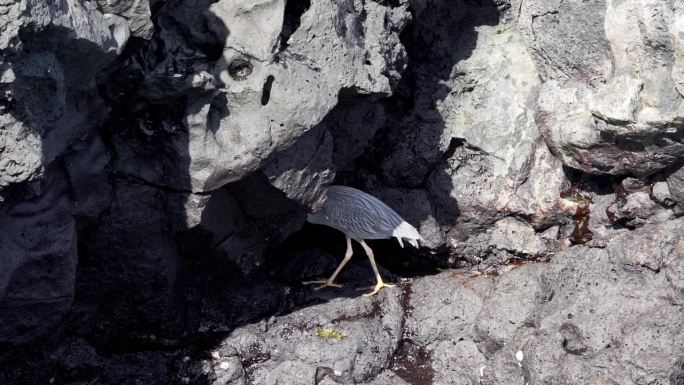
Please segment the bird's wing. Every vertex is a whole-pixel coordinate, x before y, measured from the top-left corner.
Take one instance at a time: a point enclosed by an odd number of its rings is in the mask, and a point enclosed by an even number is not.
[[[395,211],[378,199],[359,190],[343,186],[331,186],[328,192],[328,200],[326,204],[326,213],[332,225],[342,231],[361,239],[372,239],[389,238],[393,236],[393,230],[399,226],[404,221]]]

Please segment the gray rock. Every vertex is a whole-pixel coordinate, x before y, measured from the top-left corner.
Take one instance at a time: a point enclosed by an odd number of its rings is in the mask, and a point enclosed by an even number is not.
[[[637,192],[626,196],[624,202],[615,202],[606,209],[606,213],[611,217],[611,222],[618,222],[629,227],[637,227],[659,218],[656,216],[662,207],[651,198],[651,194],[647,192]],[[672,213],[668,210],[662,213],[668,216]]]
[[[408,385],[409,383],[405,381],[400,377],[390,371],[385,371],[379,375],[374,379],[370,382],[366,384],[370,385]]]
[[[491,295],[491,291],[494,287],[493,281],[486,279],[473,279],[466,273],[442,273],[430,279],[420,279],[415,281],[411,287],[411,309],[406,322],[408,334],[417,345],[426,345],[441,341],[472,341],[475,334],[474,327],[477,323],[477,317],[484,305],[486,298]]]
[[[541,280],[533,280],[529,281],[520,279],[521,275],[533,276],[540,273],[543,268],[538,265],[534,265],[535,268],[515,269],[507,273],[497,282],[492,296],[486,301],[475,322],[475,341],[485,356],[491,357],[510,342],[515,332],[522,327],[535,325],[538,321],[533,315],[533,310],[550,296],[549,289],[542,284]]]
[[[0,280],[0,343],[11,345],[21,345],[43,336],[53,330],[69,310],[73,300],[77,258],[77,243],[76,224],[71,214],[72,203],[68,197],[64,174],[53,169],[46,180],[41,181],[39,195],[19,202],[10,202],[0,207]]]
[[[542,256],[551,250],[555,249],[555,244],[544,239],[536,233],[534,229],[527,224],[517,219],[511,217],[507,217],[495,223],[490,235],[490,248],[505,250],[518,255],[529,257],[537,257]]]
[[[83,327],[95,327],[98,322],[107,322],[112,317],[127,320],[116,327],[126,330],[139,322],[161,322],[171,315],[167,311],[172,295],[179,263],[179,250],[173,237],[174,231],[179,225],[173,218],[179,221],[182,195],[177,194],[161,195],[155,188],[131,182],[120,182],[115,185],[111,206],[98,218],[81,222],[81,231],[88,240],[78,252],[89,261],[81,267],[79,289],[83,302],[92,304],[91,312],[96,321]],[[125,315],[130,307],[140,309],[133,318]],[[110,330],[113,335],[120,330]]]
[[[250,325],[235,330],[219,349],[215,359],[236,350],[243,363],[257,363],[246,370],[251,381],[269,383],[361,383],[365,384],[418,383],[421,373],[430,373],[430,383],[449,384],[474,383],[500,384],[572,383],[576,381],[638,384],[644,381],[665,383],[678,374],[678,359],[682,354],[681,289],[674,290],[672,278],[676,276],[682,256],[682,219],[644,226],[632,232],[614,236],[603,249],[574,246],[557,253],[549,263],[530,262],[501,269],[497,275],[480,275],[454,271],[404,282],[401,296],[393,289],[385,291],[373,302],[364,298],[336,299],[269,320],[265,329]],[[667,274],[657,273],[653,266],[631,261],[644,259],[646,253]],[[405,341],[395,350],[399,331]],[[316,337],[314,333],[323,329],[328,337]],[[356,366],[347,366],[352,355]],[[368,373],[380,373],[370,381]],[[386,332],[374,335],[378,327]],[[387,352],[394,358],[385,360]]]
[[[388,184],[426,188],[432,208],[429,212],[407,199],[405,211],[423,211],[414,218],[426,224],[421,231],[431,243],[430,247],[446,243],[451,251],[475,260],[490,253],[489,248],[511,250],[513,246],[497,234],[494,238],[484,233],[505,216],[521,218],[537,244],[545,243],[534,231],[533,227],[544,229],[569,220],[558,203],[559,194],[569,187],[561,163],[546,149],[535,121],[535,100],[541,83],[535,65],[514,25],[499,16],[498,10],[491,6],[479,8],[465,4],[428,5],[418,17],[416,30],[425,35],[415,38],[416,44],[430,44],[430,61],[422,62],[416,69],[416,101],[410,114],[401,121],[393,140],[398,141],[383,162],[383,174]],[[454,25],[442,25],[440,20],[446,15],[455,20],[464,17],[464,29],[453,31]],[[459,48],[455,50],[444,48],[445,41]],[[526,254],[529,250],[515,249],[513,253]],[[539,254],[545,251],[536,247],[532,254]],[[445,151],[449,159],[440,160]]]
[[[328,131],[313,128],[302,136],[297,142],[282,153],[275,154],[274,160],[266,165],[263,170],[272,185],[285,193],[288,198],[313,211],[317,211],[323,204],[325,197],[324,187],[329,185],[334,177],[332,164],[333,140]]]
[[[150,5],[148,0],[137,0],[133,1],[127,0],[119,0],[111,1],[97,0],[96,2],[99,10],[104,14],[112,14],[120,16],[126,19],[131,36],[138,37],[145,39],[150,39],[154,31],[154,27],[151,15]]]
[[[670,25],[677,31],[675,16],[682,10],[674,6],[656,3],[645,5],[633,1],[619,2],[596,2],[588,6],[580,1],[549,2],[533,1],[514,4],[513,9],[519,9],[517,21],[523,35],[530,46],[538,68],[546,81],[540,90],[538,102],[537,121],[552,152],[567,165],[589,173],[621,175],[630,174],[649,175],[677,163],[684,151],[680,139],[683,100],[674,81],[681,59],[678,54],[681,37],[668,30]]]
[[[105,111],[102,101],[96,94],[95,78],[104,67],[115,59],[122,50],[128,39],[128,29],[124,19],[114,15],[101,14],[90,2],[56,3],[46,3],[39,1],[28,1],[20,6],[19,3],[4,5],[5,10],[2,14],[4,29],[0,43],[3,59],[2,75],[0,79],[3,91],[3,106],[0,112],[0,155],[0,190],[11,184],[37,180],[48,166],[78,139],[97,127],[102,121]]]
[[[68,371],[72,375],[78,372],[97,370],[101,369],[102,365],[102,359],[97,353],[95,349],[83,340],[78,339],[70,342],[59,348],[55,354],[57,359],[62,367]]]
[[[682,207],[684,207],[684,166],[679,166],[677,170],[670,174],[667,178],[667,185],[669,189],[670,194],[674,200],[680,208],[680,210],[684,210]]]
[[[683,105],[682,6],[676,2],[499,0],[484,4],[462,1],[209,1],[29,1],[0,4],[0,346],[14,348],[33,342],[33,354],[4,350],[0,355],[0,383],[401,384],[463,384],[680,383],[684,372],[681,304],[684,296],[681,174]],[[392,259],[397,244],[383,241],[373,243],[386,280],[400,284],[368,299],[352,288],[313,291],[298,281],[331,273],[344,249],[339,234],[303,225],[305,213],[323,203],[327,184],[353,184],[380,197],[420,230],[425,240],[421,249],[404,248],[405,260]],[[371,282],[367,261],[357,256],[342,273],[339,283]],[[475,265],[477,269],[420,276],[425,268]],[[414,278],[397,280],[397,271]]]
[[[176,143],[176,152],[184,156],[193,191],[211,191],[229,182],[236,181],[257,170],[272,153],[287,149],[305,132],[321,121],[337,102],[340,91],[347,88],[358,93],[387,95],[391,93],[390,78],[396,78],[402,64],[403,50],[397,35],[409,17],[404,6],[392,8],[373,3],[348,3],[336,5],[316,2],[302,15],[299,28],[279,48],[278,41],[283,21],[285,1],[264,1],[257,6],[222,0],[208,7],[207,16],[187,11],[179,2],[171,2],[164,10],[168,17],[182,24],[208,23],[211,34],[198,28],[189,31],[193,39],[201,41],[216,35],[223,51],[219,60],[209,65],[198,63],[184,71],[173,70],[175,63],[185,60],[180,54],[181,50],[199,51],[173,35],[181,34],[168,24],[169,43],[179,49],[166,48],[167,55],[148,76],[148,85],[144,86],[147,98],[162,99],[190,93],[200,94],[192,97],[184,114],[189,132],[188,143]],[[363,19],[355,13],[346,10],[362,10]]]
[[[499,276],[475,276],[465,273],[449,272],[404,283],[405,323],[403,334],[418,349],[430,352],[429,368],[434,371],[434,383],[572,383],[579,380],[636,384],[645,381],[666,382],[678,375],[677,357],[682,355],[681,313],[677,304],[682,300],[681,289],[671,290],[681,258],[681,219],[657,224],[646,225],[630,233],[614,236],[603,249],[574,246],[557,254],[550,263],[529,263],[502,270]],[[345,380],[335,377],[335,368],[314,370],[316,360],[310,356],[311,338],[306,327],[293,327],[295,320],[337,325],[343,334],[348,322],[363,322],[363,317],[339,323],[329,321],[342,309],[341,304],[357,304],[368,310],[370,305],[365,298],[339,300],[311,307],[271,321],[266,332],[258,333],[253,325],[234,332],[228,342],[243,352],[243,362],[259,362],[252,372],[256,377],[310,384],[317,373],[327,373],[321,383],[337,383]],[[389,383],[387,377],[398,376],[394,383],[409,381],[416,372],[406,372],[396,362],[372,381],[360,381],[355,376],[352,383]],[[643,260],[643,254],[652,255],[652,260],[660,260],[659,268],[666,275],[654,273],[654,267],[634,260]],[[289,341],[288,347],[282,347],[281,338]],[[312,354],[327,357],[316,350]]]
[[[604,30],[606,1],[597,1],[587,5],[579,1],[523,1],[513,0],[511,5],[521,32],[526,41],[544,80],[555,79],[581,79],[591,84],[598,83],[606,79],[610,69],[609,43]]]
[[[245,370],[252,383],[283,383],[312,384],[325,378],[336,382],[357,383],[371,380],[389,365],[389,360],[401,337],[401,322],[402,312],[398,290],[392,289],[384,292],[375,299],[332,299],[325,303],[304,308],[284,317],[279,317],[264,331],[254,324],[234,331],[213,356],[223,356],[222,351],[236,349],[243,363],[252,363]]]
[[[299,385],[312,385],[316,384],[316,369],[311,365],[306,364],[300,361],[284,361],[279,364],[267,375],[264,383],[268,385],[284,385],[288,384]]]
[[[658,203],[662,205],[667,207],[671,207],[676,204],[673,200],[666,182],[661,180],[655,182],[652,187],[652,192],[651,194],[653,199]]]
[[[295,201],[288,199],[284,192],[271,185],[267,178],[259,172],[240,181],[227,185],[224,189],[228,191],[231,197],[227,201],[224,194],[212,194],[206,207],[202,208],[200,227],[210,231],[213,235],[212,250],[223,259],[231,261],[245,273],[254,272],[265,260],[264,253],[270,242],[281,242],[303,226],[304,218]],[[224,210],[211,212],[212,206],[225,204],[224,201],[231,205]],[[305,198],[316,197],[312,194],[300,196]]]
[[[107,150],[101,138],[96,136],[88,142],[83,142],[76,144],[77,151],[65,155],[64,165],[67,171],[73,197],[73,215],[95,218],[111,206],[114,193],[114,187],[110,180],[109,169],[112,163],[112,156]]]
[[[214,382],[218,384],[235,385],[242,385],[246,383],[245,374],[242,363],[237,355],[237,351],[228,347],[223,347],[221,355],[217,354],[213,355],[212,366],[213,373],[216,378]]]

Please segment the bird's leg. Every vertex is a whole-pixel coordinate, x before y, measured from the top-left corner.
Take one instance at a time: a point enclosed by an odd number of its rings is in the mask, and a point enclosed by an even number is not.
[[[325,287],[335,287],[339,288],[343,286],[342,285],[334,283],[336,277],[351,258],[353,253],[351,238],[347,236],[346,238],[347,248],[344,259],[342,261],[334,272],[329,279],[325,280],[307,281],[302,284],[321,284],[313,289],[318,290]]]
[[[386,287],[393,287],[396,285],[386,284],[384,283],[380,275],[378,270],[374,259],[374,255],[371,248],[366,244],[364,240],[360,240],[359,242],[362,246],[366,252],[368,256],[376,277],[377,282],[373,289],[370,293],[363,294],[363,296],[369,297],[374,295],[378,293],[381,288]]]

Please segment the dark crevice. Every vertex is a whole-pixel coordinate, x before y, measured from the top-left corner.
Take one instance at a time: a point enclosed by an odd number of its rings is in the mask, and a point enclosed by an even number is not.
[[[285,50],[288,46],[287,42],[292,34],[298,29],[301,23],[301,16],[310,8],[310,0],[287,0],[285,6],[285,10],[284,15],[283,26],[279,37],[280,41],[279,52]]]
[[[124,181],[128,183],[140,185],[149,187],[160,190],[166,193],[179,194],[189,194],[193,192],[191,190],[187,190],[175,189],[166,185],[161,184],[148,181],[138,176],[124,173],[114,172],[114,178],[120,181]],[[206,194],[204,193],[199,193],[198,195]]]
[[[400,0],[370,0],[384,6],[388,6],[392,8],[395,8],[401,6],[401,4]]]
[[[275,78],[271,75],[269,75],[264,83],[261,98],[261,105],[265,107],[268,103],[270,99],[270,95],[272,86]]]
[[[231,77],[236,80],[241,81],[246,80],[253,71],[253,65],[247,57],[241,57],[233,60],[228,66],[228,72]]]
[[[211,132],[215,134],[220,128],[221,120],[229,116],[230,112],[227,99],[225,93],[219,93],[219,94],[212,99],[212,100],[207,118],[207,129]]]
[[[465,145],[466,141],[466,139],[453,137],[454,138],[451,138],[448,146],[446,151],[444,152],[443,157],[444,159],[448,159],[452,157],[456,151],[456,149]]]

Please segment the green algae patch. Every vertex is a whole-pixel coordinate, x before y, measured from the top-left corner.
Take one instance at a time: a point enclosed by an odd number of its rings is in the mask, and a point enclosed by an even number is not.
[[[315,335],[319,337],[324,338],[332,339],[336,341],[341,341],[344,337],[344,335],[340,332],[333,329],[323,328],[317,328],[315,331]]]

